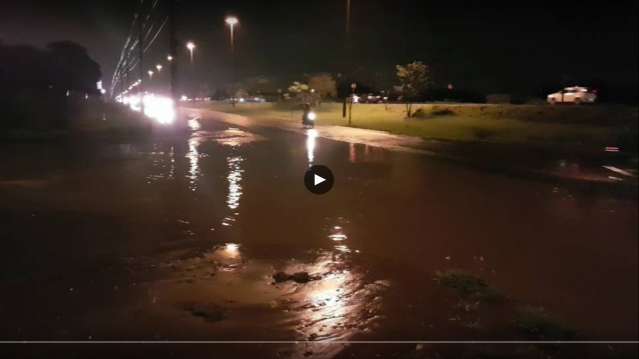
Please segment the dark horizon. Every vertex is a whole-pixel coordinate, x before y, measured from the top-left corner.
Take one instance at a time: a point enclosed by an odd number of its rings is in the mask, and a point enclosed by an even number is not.
[[[394,65],[419,60],[431,66],[436,83],[441,87],[451,83],[457,88],[491,93],[506,92],[533,93],[546,85],[599,83],[605,86],[637,91],[637,4],[633,2],[596,5],[565,1],[550,8],[542,4],[521,5],[504,2],[451,2],[436,4],[405,0],[392,2],[352,1],[352,69],[367,69],[358,75],[382,87],[394,84]],[[181,44],[191,39],[197,43],[196,60],[192,67],[182,60],[180,76],[185,86],[199,88],[205,85],[213,89],[224,86],[232,80],[227,28],[223,24],[224,16],[232,13],[240,18],[237,34],[237,79],[260,75],[274,76],[284,83],[301,78],[303,74],[321,72],[340,73],[345,67],[344,2],[335,0],[315,3],[286,1],[277,4],[255,1],[236,2],[220,0],[214,4],[178,1],[178,38]],[[52,41],[69,40],[82,44],[101,66],[104,84],[108,87],[137,3],[104,1],[90,2],[72,1],[52,6],[47,2],[33,0],[10,4],[1,16],[0,40],[8,44],[28,44],[41,47]],[[146,55],[145,67],[151,67],[168,54],[168,38],[164,31]],[[166,4],[160,1],[151,20],[159,22],[166,12]],[[186,61],[186,52],[179,54]]]

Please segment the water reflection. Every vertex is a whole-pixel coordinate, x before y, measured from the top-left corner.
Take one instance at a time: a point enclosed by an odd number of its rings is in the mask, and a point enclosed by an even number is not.
[[[169,161],[170,163],[169,168],[168,179],[172,180],[175,176],[175,150],[174,146],[172,146],[170,147],[169,156]]]
[[[200,122],[199,121],[199,117],[195,117],[188,120],[188,127],[193,131],[195,131],[200,130],[201,126]]]
[[[347,239],[348,238],[347,236],[344,232],[342,227],[337,225],[331,228],[331,233],[328,237],[333,241],[343,241]]]
[[[349,162],[354,163],[379,162],[387,162],[388,160],[389,152],[383,148],[371,146],[366,144],[361,144],[349,143],[349,155],[348,153]]]
[[[296,330],[304,339],[318,342],[350,340],[355,334],[371,332],[381,318],[381,296],[388,287],[388,283],[383,281],[367,283],[364,273],[361,269],[353,265],[350,251],[321,251],[313,263],[307,264],[302,268],[321,278],[298,286],[290,296],[291,310],[297,318]],[[331,357],[339,352],[342,348],[338,346],[327,346],[320,344],[308,343],[298,348],[301,354],[311,351],[320,357]]]
[[[173,145],[166,151],[161,151],[159,144],[154,144],[152,150],[149,154],[151,157],[151,173],[146,176],[146,183],[149,184],[165,180],[173,180],[175,176],[175,150]]]
[[[240,204],[240,200],[243,193],[241,183],[244,170],[241,167],[243,160],[242,156],[229,156],[227,159],[227,165],[229,169],[229,172],[227,176],[228,186],[228,191],[226,203],[228,208],[232,211],[232,214],[224,218],[222,225],[225,226],[229,226],[236,220],[236,216],[239,214],[238,209]]]
[[[187,176],[186,176],[189,181],[188,188],[192,191],[196,191],[198,187],[197,181],[200,174],[199,160],[201,155],[198,150],[200,143],[200,139],[197,137],[189,138],[188,145],[189,150],[185,156],[189,161],[189,167]]]
[[[297,286],[291,295],[292,310],[298,317],[299,323],[295,329],[306,339],[314,341],[337,340],[349,340],[354,334],[371,331],[378,319],[381,308],[381,293],[388,288],[388,283],[383,281],[367,282],[363,270],[353,263],[358,251],[352,251],[346,243],[348,236],[341,225],[329,226],[327,235],[331,243],[337,241],[332,250],[321,250],[311,263],[301,263],[291,262],[284,271],[288,273],[307,272],[313,280]],[[330,357],[342,349],[338,346],[327,346],[307,344],[300,348],[302,354],[309,349],[322,357]]]
[[[312,166],[315,158],[316,140],[318,136],[318,131],[314,129],[310,129],[306,132],[307,136],[306,143],[307,154],[307,158],[309,166],[309,167]]]
[[[294,339],[309,340],[293,347],[289,357],[302,358],[309,352],[313,352],[313,358],[332,358],[345,348],[339,345],[324,345],[328,341],[352,340],[355,335],[369,333],[380,325],[383,297],[390,285],[385,281],[374,280],[360,263],[358,251],[349,249],[348,221],[342,218],[328,220],[337,222],[324,228],[325,248],[315,251],[303,259],[291,259],[283,265],[271,259],[248,257],[242,245],[236,242],[228,242],[214,247],[200,256],[167,263],[168,268],[175,268],[172,272],[178,284],[189,284],[189,291],[165,281],[159,282],[153,288],[155,296],[160,296],[173,307],[185,308],[184,303],[188,303],[187,311],[199,321],[215,308],[228,312],[241,313],[246,309],[250,314],[225,318],[229,324],[245,330],[242,335],[268,339],[291,338],[290,331],[296,332]],[[268,322],[272,329],[272,333],[263,333],[256,329],[256,321]],[[274,283],[275,273],[281,271],[300,279],[291,279]],[[342,240],[335,242],[336,235]]]
[[[240,267],[243,262],[243,258],[240,249],[240,244],[236,243],[228,243],[217,247],[212,250],[204,255],[205,259],[215,262],[221,270],[227,271],[231,271],[236,269]]]
[[[220,132],[215,135],[216,140],[219,144],[232,147],[237,147],[246,144],[264,139],[260,136],[250,133],[234,127],[231,127],[226,130]]]
[[[353,163],[357,162],[357,154],[355,145],[356,144],[351,142],[350,144],[349,142],[349,160],[352,164]]]

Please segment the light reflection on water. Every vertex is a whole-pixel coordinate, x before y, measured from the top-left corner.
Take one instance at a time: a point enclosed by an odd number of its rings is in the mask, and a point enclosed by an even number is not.
[[[319,274],[321,278],[298,286],[288,299],[292,303],[291,312],[297,317],[295,329],[303,339],[320,342],[349,340],[356,334],[369,332],[375,329],[381,319],[381,296],[387,289],[389,285],[383,281],[367,283],[363,271],[351,263],[352,257],[345,245],[333,251],[324,251],[320,252],[314,262],[304,265],[304,269],[313,274]],[[316,353],[317,357],[330,358],[343,348],[336,346],[327,346],[320,344],[307,343],[299,348],[300,354],[310,351]]]
[[[348,237],[345,233],[344,228],[340,225],[335,225],[330,228],[328,238],[336,242],[340,242],[345,240],[349,238]]]
[[[231,323],[240,327],[246,326],[247,333],[254,333],[259,336],[259,332],[251,332],[255,326],[255,320],[269,320],[274,333],[295,332],[294,339],[307,341],[293,347],[290,358],[303,358],[310,350],[316,358],[331,358],[343,350],[344,346],[322,344],[334,340],[352,340],[355,335],[367,333],[376,330],[382,319],[382,298],[390,285],[385,281],[375,281],[369,278],[365,268],[355,263],[359,252],[348,247],[347,230],[340,225],[326,227],[326,248],[315,251],[308,259],[292,259],[280,268],[273,260],[247,257],[242,244],[231,242],[215,246],[201,256],[172,263],[178,284],[188,278],[190,289],[187,296],[183,288],[161,282],[153,290],[171,303],[193,303],[197,307],[206,308],[210,303],[239,312],[246,308],[256,317],[245,320],[241,316],[233,318]],[[291,274],[306,272],[311,280],[299,282],[289,280],[275,284],[272,278],[276,269]],[[346,239],[337,244],[327,236],[340,233]],[[340,217],[338,224],[349,223]]]
[[[264,139],[259,136],[242,130],[234,127],[231,127],[226,130],[220,132],[215,136],[217,143],[227,146],[234,147],[238,147],[242,145],[251,143],[257,141]]]
[[[238,268],[242,265],[243,259],[240,249],[240,244],[236,243],[228,243],[217,247],[212,251],[205,254],[204,256],[207,260],[216,262],[222,271],[232,271]]]
[[[241,164],[243,160],[241,156],[235,156],[233,157],[227,157],[227,163],[230,171],[227,177],[229,187],[228,191],[227,204],[229,209],[234,210],[238,208],[240,200],[242,193],[242,188],[241,184],[242,176],[243,171],[241,167]]]
[[[267,301],[268,306],[283,311],[283,315],[297,318],[289,324],[302,338],[316,341],[335,340],[348,340],[357,334],[373,329],[381,309],[380,297],[387,286],[367,279],[362,268],[353,264],[353,259],[360,252],[352,249],[346,229],[348,221],[340,217],[330,226],[324,228],[325,248],[316,252],[313,259],[289,262],[283,270],[287,273],[307,272],[314,279],[306,283],[297,283],[290,281],[273,286],[272,281],[274,263],[256,258],[252,259],[245,258],[241,244],[235,241],[216,246],[202,256],[208,260],[187,262],[189,266],[201,266],[202,278],[206,278],[200,289],[214,293],[222,298],[232,298],[236,306],[245,301],[249,303]],[[228,187],[225,203],[229,213],[221,223],[229,231],[235,230],[244,189],[242,183],[245,178],[244,157],[238,153],[237,147],[255,139],[243,131],[233,128],[207,136],[205,131],[194,129],[195,136],[188,141],[188,168],[189,190],[197,190],[201,175],[201,144],[205,141],[214,141],[221,145],[231,147],[226,158],[226,179]],[[237,291],[234,297],[219,286],[222,281],[241,285],[250,289],[259,289],[267,293],[263,298],[256,294],[244,297],[244,291]],[[307,158],[309,166],[313,165],[315,158],[317,131],[308,129],[306,141]],[[312,351],[325,356],[340,348],[333,346],[313,347]],[[213,276],[209,275],[212,261],[220,272]],[[188,271],[189,277],[200,272]],[[300,344],[299,349],[305,351]]]
[[[164,180],[173,180],[175,177],[175,151],[174,146],[171,146],[168,151],[161,151],[159,144],[154,144],[152,150],[149,154],[151,157],[151,173],[145,177],[146,183],[150,184]]]
[[[304,338],[315,341],[338,340],[347,340],[357,333],[370,331],[378,319],[381,308],[380,294],[387,289],[388,284],[382,281],[371,283],[366,283],[363,271],[352,263],[354,254],[360,251],[352,251],[345,242],[348,237],[341,225],[330,226],[328,238],[332,241],[339,237],[340,243],[333,246],[333,250],[321,250],[313,261],[309,263],[290,263],[285,272],[290,273],[306,271],[313,277],[318,279],[298,286],[291,296],[293,305],[292,310],[298,317],[299,323],[296,329]],[[342,349],[337,346],[327,346],[308,344],[300,349],[304,352],[311,347],[313,352],[323,357],[329,357]]]
[[[226,159],[229,172],[227,176],[228,186],[228,191],[226,203],[228,208],[232,213],[223,219],[222,225],[227,227],[232,225],[236,221],[236,217],[239,213],[238,210],[243,192],[241,183],[243,178],[243,171],[242,166],[243,158],[240,156],[230,156]]]
[[[199,117],[195,117],[188,120],[188,126],[191,130],[196,131],[200,129],[201,127],[201,125],[199,121]]]
[[[175,175],[175,150],[174,146],[171,146],[169,154],[170,167],[169,170],[168,179],[174,179]]]
[[[309,129],[306,133],[307,136],[306,141],[307,158],[309,167],[312,166],[315,159],[316,141],[317,136],[318,138],[318,134],[317,130],[313,129]]]
[[[198,148],[201,142],[201,139],[197,137],[193,137],[188,140],[188,146],[189,150],[185,156],[189,161],[189,166],[188,173],[186,176],[189,181],[189,185],[188,188],[192,191],[196,191],[198,187],[197,183],[200,173],[199,160],[201,155],[198,150]]]

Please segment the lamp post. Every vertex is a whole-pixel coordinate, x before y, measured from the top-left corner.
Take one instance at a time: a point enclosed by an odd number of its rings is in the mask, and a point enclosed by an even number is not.
[[[238,18],[234,16],[227,16],[225,19],[225,23],[229,26],[230,30],[230,45],[232,60],[232,83],[235,84],[236,72],[235,50],[234,39],[234,31],[235,27],[239,22]],[[232,94],[232,104],[234,108],[236,104],[236,94]]]
[[[156,67],[156,68],[159,74],[160,71],[161,73],[161,71],[163,67],[161,64],[157,64]]]
[[[192,64],[193,63],[194,55],[194,50],[196,47],[196,46],[192,41],[188,41],[190,42],[187,42],[186,47],[189,52],[190,56],[190,60]]]
[[[225,22],[230,28],[230,40],[231,52],[234,52],[234,28],[239,22],[238,18],[234,16],[229,16],[225,18]]]

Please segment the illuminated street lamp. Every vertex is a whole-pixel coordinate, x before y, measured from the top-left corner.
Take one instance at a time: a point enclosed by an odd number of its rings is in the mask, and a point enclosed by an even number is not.
[[[190,61],[193,62],[193,53],[196,46],[192,41],[188,41],[190,42],[187,42],[186,47],[188,50],[190,54]]]
[[[161,64],[157,64],[156,67],[157,71],[160,72],[161,72],[161,71],[163,67]]]
[[[149,76],[149,78],[152,78],[154,73],[152,70],[150,70],[147,72]]]
[[[234,16],[227,16],[225,20],[226,24],[229,25],[230,29],[230,38],[231,50],[233,53],[234,49],[234,28],[239,22],[238,18]]]
[[[238,18],[234,16],[227,16],[225,19],[225,23],[229,26],[230,30],[230,43],[232,59],[232,81],[235,82],[236,72],[235,54],[234,47],[234,28],[239,22]],[[233,94],[232,99],[232,104],[234,108],[236,104],[235,94]]]
[[[167,55],[167,59],[169,62],[173,61],[173,56],[171,55]]]

